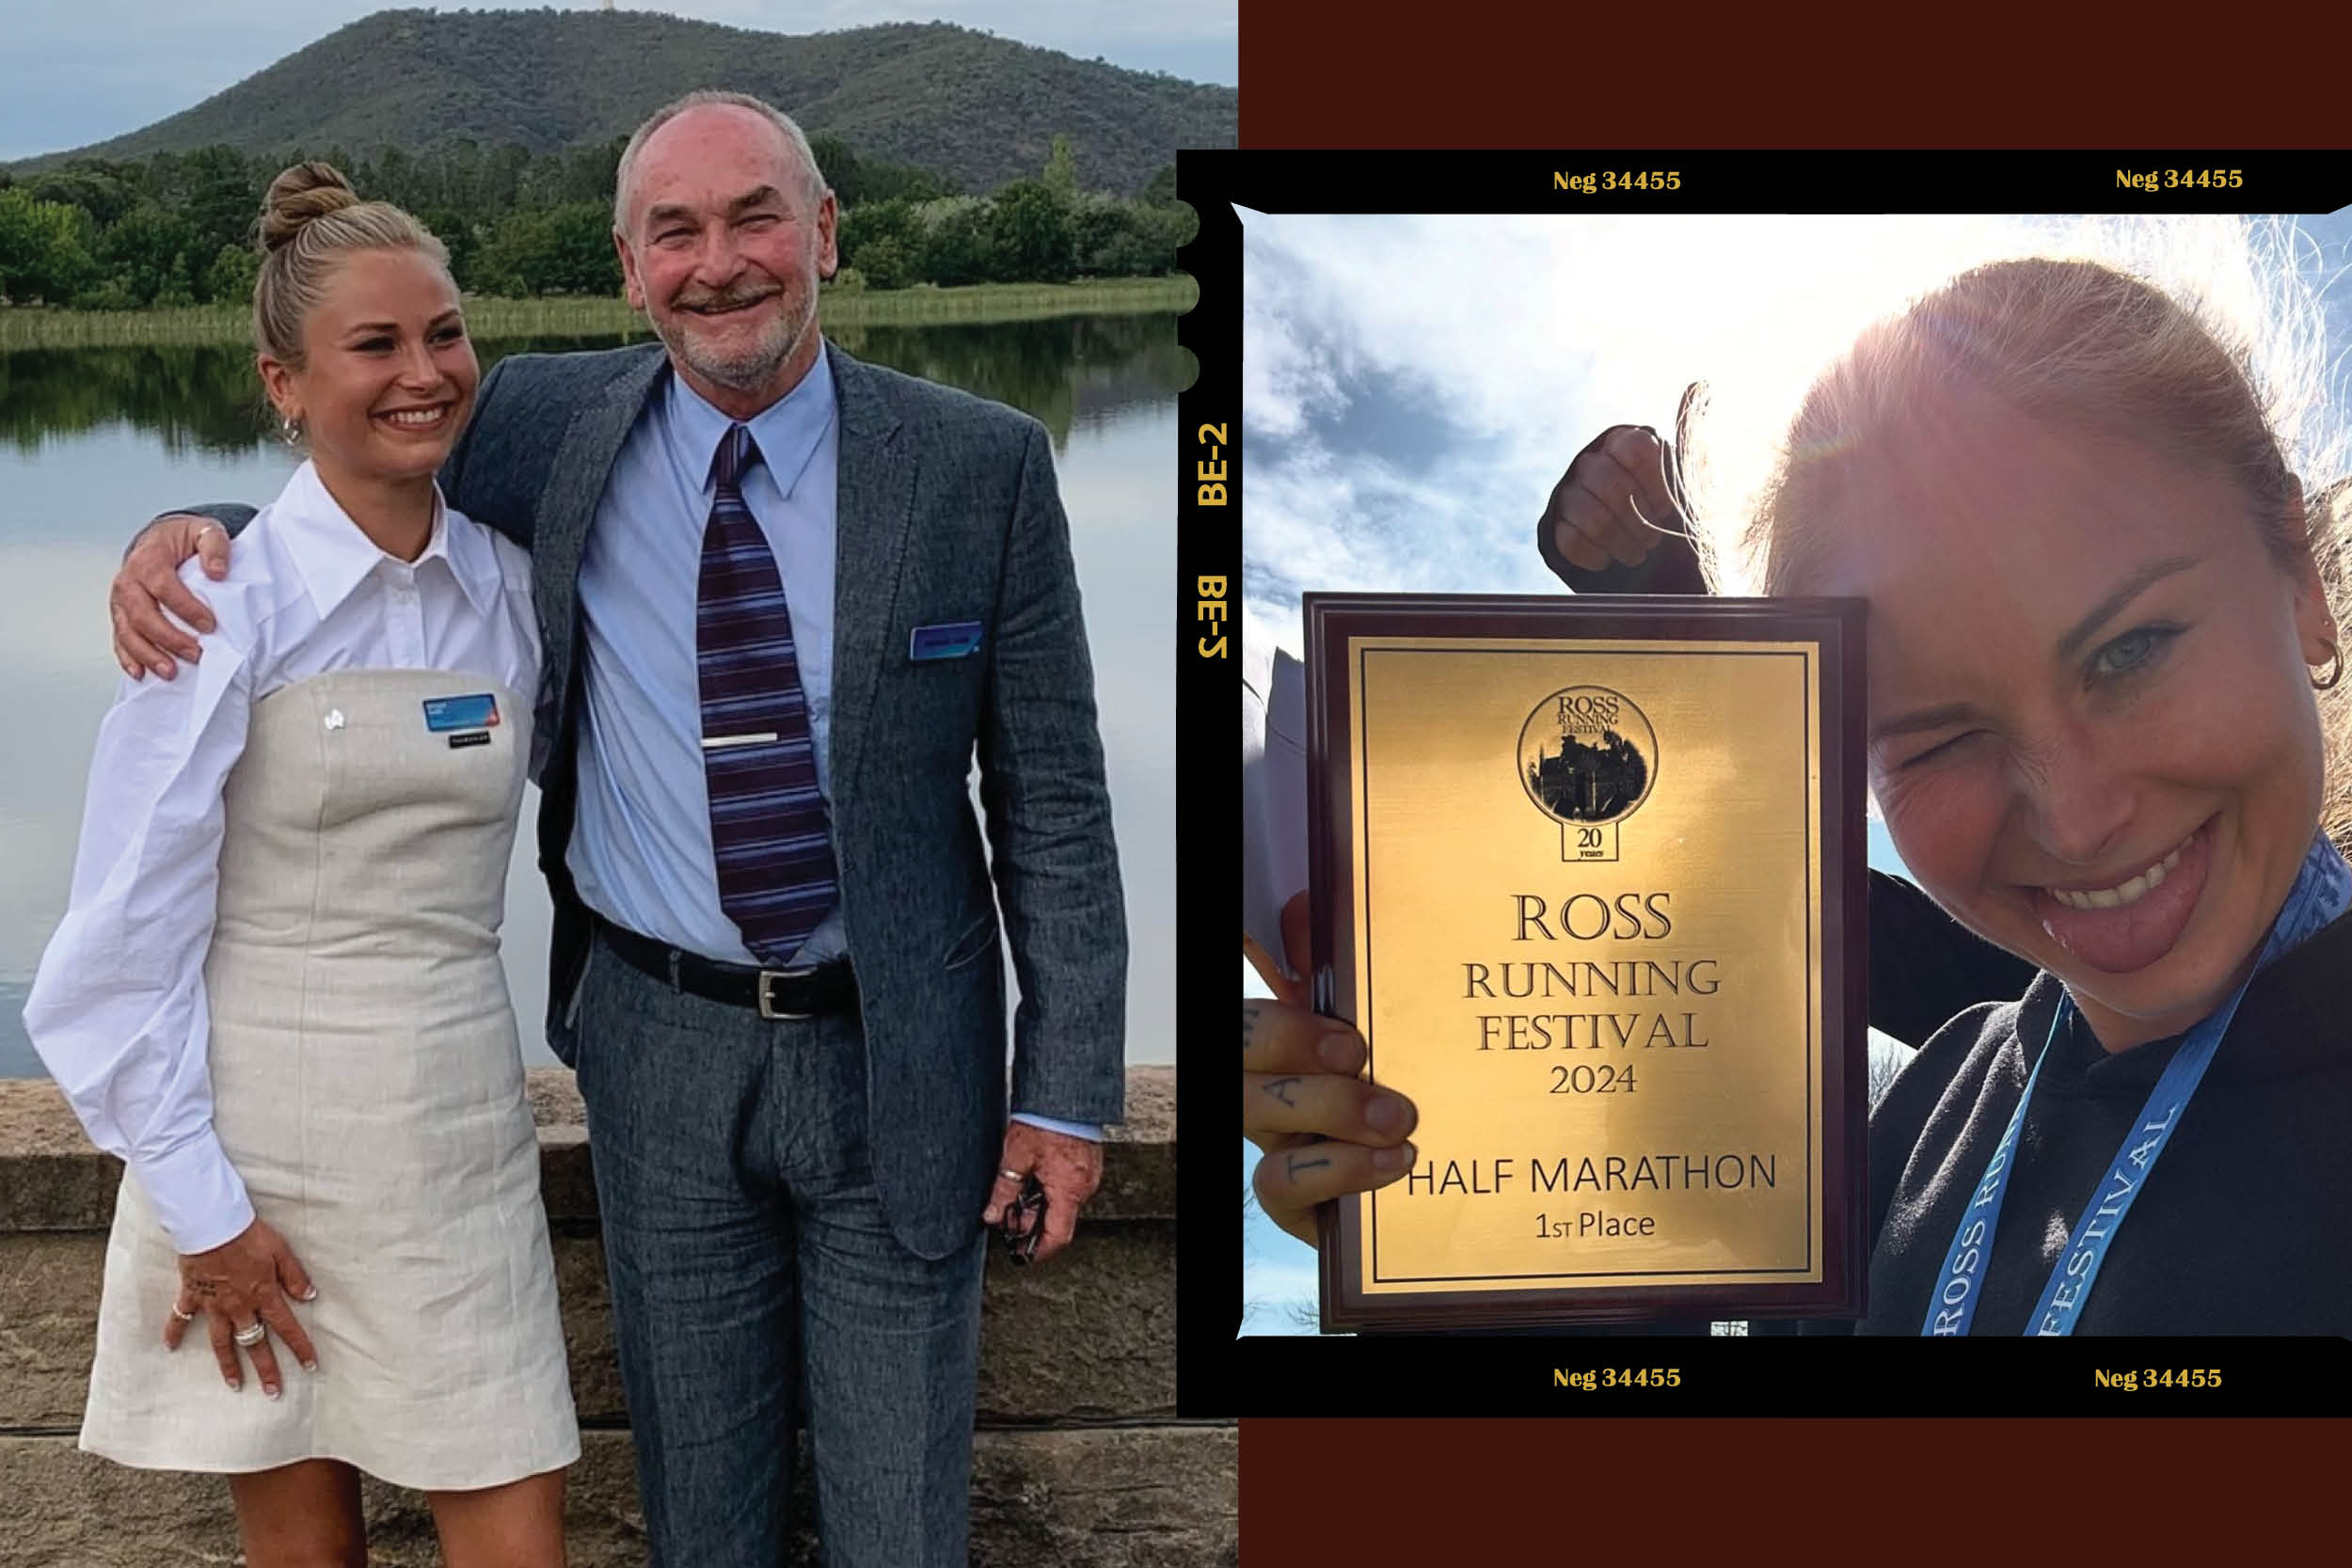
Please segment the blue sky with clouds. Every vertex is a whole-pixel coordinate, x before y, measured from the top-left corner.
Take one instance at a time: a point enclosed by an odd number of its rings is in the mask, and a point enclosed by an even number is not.
[[[1814,369],[1868,320],[1977,261],[2041,250],[2137,260],[2154,276],[2196,286],[2227,315],[2249,316],[2279,277],[2248,257],[2293,255],[2295,276],[2318,294],[2322,329],[2297,360],[2333,392],[2331,414],[2304,430],[2309,481],[2352,473],[2340,432],[2352,419],[2352,213],[2296,219],[2294,236],[2262,223],[2250,250],[2233,218],[2128,226],[2102,220],[1904,217],[1603,218],[1243,215],[1246,633],[1299,652],[1301,591],[1558,592],[1533,547],[1534,524],[1568,460],[1598,430],[1621,421],[1669,429],[1684,384],[1708,378],[1716,464],[1703,479],[1701,516],[1729,515]],[[1244,1226],[1245,1334],[1313,1333],[1314,1255],[1251,1211]],[[1881,824],[1870,822],[1872,863],[1900,868]],[[1244,994],[1267,994],[1244,965]],[[1244,1145],[1245,1181],[1256,1151]]]
[[[1736,501],[1748,476],[1820,362],[1874,316],[1979,261],[2038,250],[2119,255],[2201,287],[2226,309],[2245,310],[2264,285],[2227,217],[2125,227],[2107,220],[1917,217],[1636,217],[1263,215],[1244,212],[1244,422],[1250,464],[1244,546],[1249,608],[1261,626],[1295,651],[1297,594],[1304,589],[1548,593],[1559,587],[1532,549],[1533,526],[1567,461],[1597,431],[1617,421],[1669,427],[1684,384],[1708,379],[1719,498]],[[2352,422],[2352,212],[2298,220],[2300,272],[2321,293],[2330,327],[2325,348],[2340,421]]]
[[[290,6],[279,0],[0,0],[0,161],[77,147],[129,132],[199,103],[349,23],[388,8],[455,9],[449,6],[398,8],[367,0],[316,0]],[[800,35],[894,22],[945,21],[1089,59],[1227,86],[1238,83],[1238,0],[1152,8],[1108,0],[669,0],[653,6],[619,1],[619,9],[648,10],[758,30]],[[569,0],[554,9],[596,9],[596,0]],[[533,8],[477,0],[472,9]]]

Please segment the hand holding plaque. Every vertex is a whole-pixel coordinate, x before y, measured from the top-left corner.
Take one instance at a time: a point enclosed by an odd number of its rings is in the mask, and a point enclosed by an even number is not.
[[[1419,1104],[1418,1157],[1403,1181],[1334,1206],[1324,1240],[1325,1324],[1352,1328],[1852,1311],[1859,1288],[1862,1015],[1860,994],[1859,605],[1842,601],[1558,600],[1308,595],[1315,980],[1322,1010],[1355,1022],[1369,1044],[1371,1076]]]
[[[1285,1231],[1311,1244],[1317,1242],[1316,1208],[1336,1197],[1392,1183],[1404,1175],[1418,1156],[1408,1139],[1418,1119],[1418,1107],[1396,1092],[1362,1081],[1367,1050],[1353,1027],[1307,1010],[1305,986],[1283,975],[1270,961],[1252,960],[1275,999],[1244,999],[1243,1130],[1263,1153],[1253,1177],[1253,1189],[1268,1218]],[[1308,969],[1308,895],[1301,893],[1283,908],[1282,924],[1290,967],[1302,974]]]

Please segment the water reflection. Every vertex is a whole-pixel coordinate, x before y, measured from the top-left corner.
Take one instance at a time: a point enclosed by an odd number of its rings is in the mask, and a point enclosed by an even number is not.
[[[1171,398],[1183,384],[1184,357],[1168,316],[1137,315],[979,325],[843,328],[831,335],[853,355],[912,374],[955,386],[1027,411],[1047,426],[1058,451],[1079,423]],[[0,436],[27,453],[56,438],[119,422],[156,435],[165,452],[240,452],[274,440],[277,423],[258,388],[251,350],[234,345],[30,350],[0,354]],[[608,348],[647,339],[642,333],[477,341],[484,372],[508,354]]]
[[[40,1073],[20,1022],[24,990],[66,899],[91,744],[119,678],[111,662],[103,596],[123,546],[140,520],[164,505],[229,498],[258,503],[275,494],[294,463],[258,390],[249,352],[227,345],[0,353],[0,562],[13,608],[0,618],[0,663],[14,678],[0,709],[11,738],[0,748],[0,1077]],[[1173,781],[1168,767],[1174,658],[1166,628],[1168,585],[1174,569],[1174,494],[1167,480],[1184,360],[1170,316],[1137,316],[842,331],[837,339],[856,356],[1006,402],[1038,418],[1052,432],[1088,618],[1135,956],[1130,980],[1129,1058],[1173,1061]],[[552,1060],[538,1043],[548,908],[530,847],[533,790],[510,873],[506,946],[509,974],[534,1063]],[[506,354],[617,346],[623,337],[490,341],[478,345],[485,368]]]
[[[223,453],[243,451],[267,439],[276,423],[259,388],[251,351],[224,347],[95,348],[0,353],[0,433],[22,452],[39,452],[45,444],[121,422],[157,436],[165,452],[176,456],[192,450]]]
[[[1168,317],[1130,316],[1060,319],[986,325],[849,328],[836,337],[852,355],[912,374],[970,390],[1025,410],[1042,421],[1059,451],[1077,424],[1172,397],[1184,383],[1184,354]]]

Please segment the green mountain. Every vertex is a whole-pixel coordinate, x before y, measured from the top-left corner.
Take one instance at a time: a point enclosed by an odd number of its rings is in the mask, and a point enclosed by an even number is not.
[[[194,107],[119,138],[13,165],[21,174],[83,157],[131,159],[223,143],[252,155],[340,148],[359,156],[393,146],[413,153],[459,138],[542,152],[625,137],[655,106],[700,87],[755,93],[792,115],[809,134],[836,136],[865,159],[917,166],[977,193],[1039,171],[1057,134],[1070,136],[1084,187],[1133,196],[1182,147],[1233,147],[1237,141],[1238,90],[1089,62],[947,24],[898,24],[793,37],[637,11],[391,11],[353,23]]]

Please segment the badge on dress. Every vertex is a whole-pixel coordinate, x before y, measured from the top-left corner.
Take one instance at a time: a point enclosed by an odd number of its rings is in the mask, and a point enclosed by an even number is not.
[[[426,725],[431,733],[494,727],[501,722],[494,693],[485,693],[428,699],[422,703]]]
[[[501,723],[494,693],[480,693],[423,700],[422,705],[428,733],[449,734],[449,745],[452,750],[490,744],[488,729]]]

